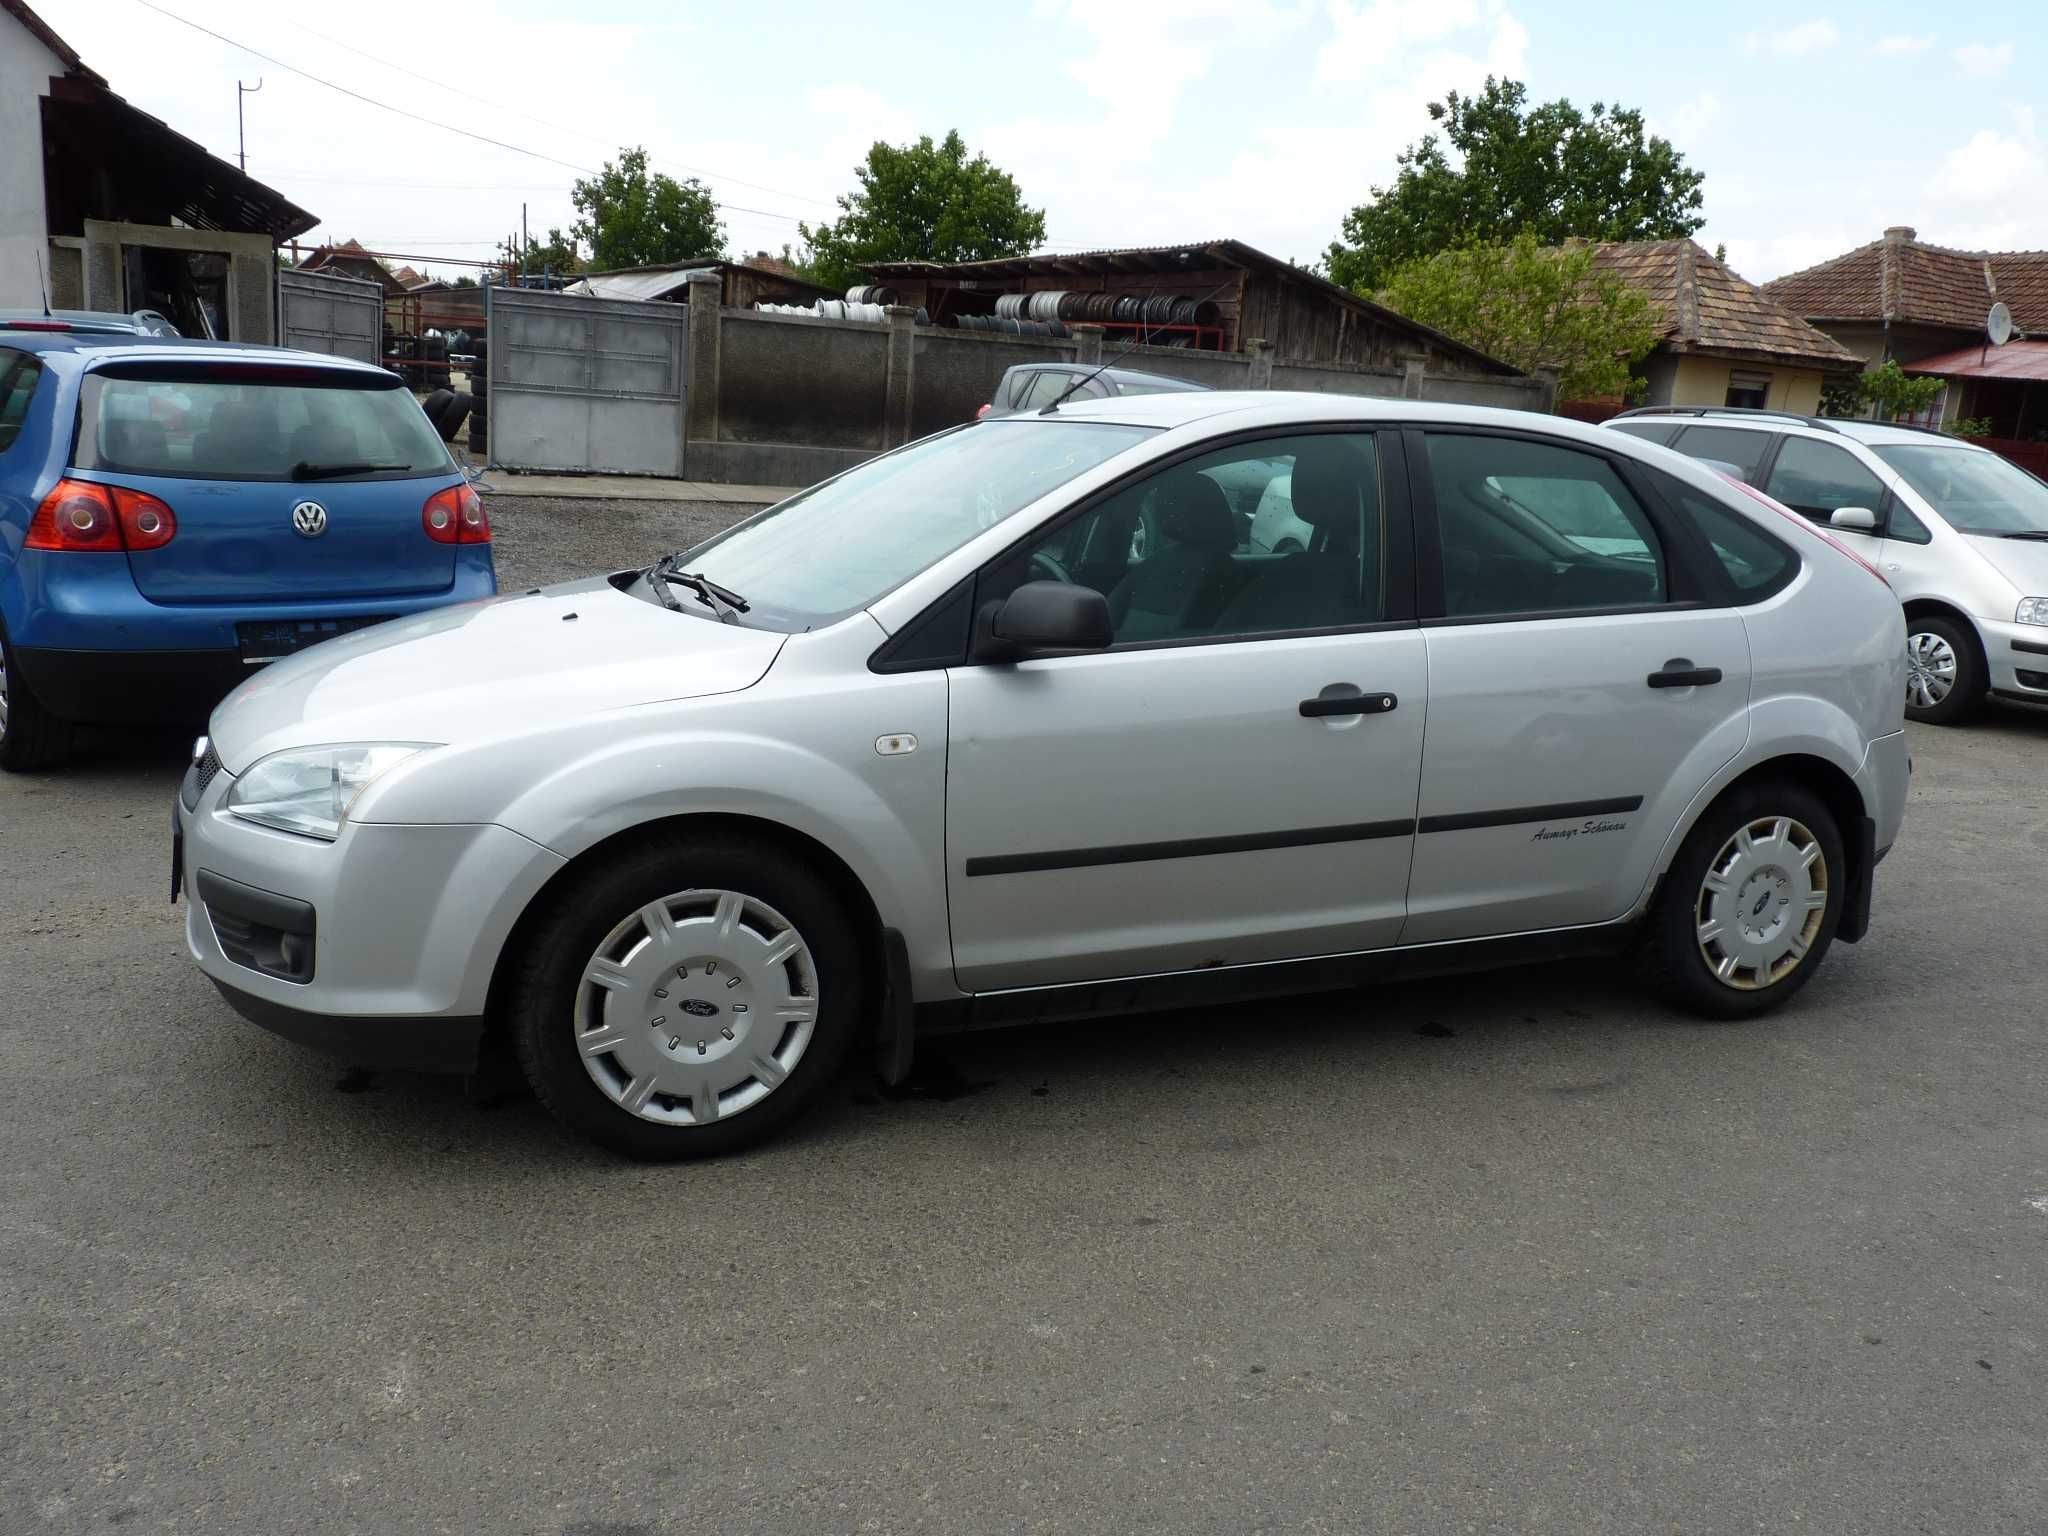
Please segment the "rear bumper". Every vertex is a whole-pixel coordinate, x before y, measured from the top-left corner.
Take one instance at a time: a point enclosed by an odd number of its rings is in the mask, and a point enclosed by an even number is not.
[[[22,682],[51,713],[78,723],[163,725],[203,722],[214,706],[253,670],[243,665],[238,651],[93,651],[16,647],[16,660]]]

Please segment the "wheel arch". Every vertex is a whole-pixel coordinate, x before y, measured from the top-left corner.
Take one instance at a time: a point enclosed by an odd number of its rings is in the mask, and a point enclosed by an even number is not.
[[[1951,621],[1961,628],[1973,647],[1982,675],[1988,676],[1988,657],[1983,638],[1974,619],[1955,604],[1936,598],[1921,597],[1907,600],[1901,605],[1909,627],[1918,619],[1941,618]]]

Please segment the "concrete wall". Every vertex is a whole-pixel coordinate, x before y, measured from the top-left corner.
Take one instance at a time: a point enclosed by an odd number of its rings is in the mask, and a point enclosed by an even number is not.
[[[83,308],[121,312],[137,307],[126,294],[122,246],[222,253],[228,256],[227,307],[228,340],[269,345],[275,342],[275,247],[269,235],[261,233],[234,233],[88,219],[83,222]]]
[[[799,443],[819,447],[879,451],[886,446],[883,379],[886,371],[888,334],[882,326],[729,310],[721,312],[718,346],[718,435],[722,441],[756,443]]]
[[[914,331],[912,347],[913,363],[909,436],[914,439],[973,418],[980,406],[990,403],[997,383],[1009,367],[1027,363],[1072,361],[1079,355],[1077,342],[1045,337],[994,335],[922,328]]]
[[[43,299],[38,262],[46,262],[47,219],[43,170],[41,103],[52,75],[64,73],[63,62],[10,15],[0,11],[0,308],[40,308]]]
[[[1105,339],[1104,360],[1115,359],[1115,366],[1185,380],[1216,390],[1239,390],[1251,387],[1251,358],[1241,354],[1142,346],[1128,350]]]

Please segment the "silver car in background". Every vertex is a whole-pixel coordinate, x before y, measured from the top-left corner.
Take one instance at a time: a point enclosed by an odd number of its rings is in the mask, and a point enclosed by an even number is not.
[[[1205,385],[1136,370],[1081,363],[1034,363],[1014,365],[1003,373],[989,402],[977,410],[977,419],[1013,415],[1044,408],[1064,396],[1076,400],[1204,390]]]
[[[1662,407],[1633,411],[1607,424],[1614,429],[1670,446],[1694,459],[1726,461],[1746,481],[1818,524],[1880,569],[1903,603],[1908,663],[1906,716],[1920,722],[1954,725],[1972,716],[1989,696],[2048,704],[2048,484],[1987,449],[1942,433],[1881,423],[1709,408]]]
[[[1724,1019],[1779,1005],[1867,927],[1876,865],[1899,835],[1908,781],[1903,620],[1885,583],[1813,529],[1679,455],[1613,431],[1517,413],[1345,396],[1184,392],[1095,401],[961,427],[873,460],[656,565],[384,624],[276,663],[221,704],[178,797],[174,859],[191,956],[237,1010],[269,1028],[357,1060],[472,1071],[481,1052],[508,1046],[563,1124],[626,1155],[713,1154],[761,1139],[804,1107],[856,1046],[895,1081],[923,1032],[1310,991],[1524,960],[1635,955],[1679,1007]],[[1245,512],[1280,478],[1306,544],[1283,554],[1251,542]]]

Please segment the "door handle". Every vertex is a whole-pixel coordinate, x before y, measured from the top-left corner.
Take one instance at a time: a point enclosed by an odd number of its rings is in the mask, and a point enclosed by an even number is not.
[[[1718,667],[1697,667],[1686,657],[1668,659],[1662,669],[1649,675],[1647,681],[1649,687],[1659,689],[1712,685],[1722,681],[1723,672]]]
[[[1351,715],[1381,714],[1393,711],[1399,703],[1395,695],[1384,693],[1325,694],[1299,701],[1299,714],[1307,719]]]

